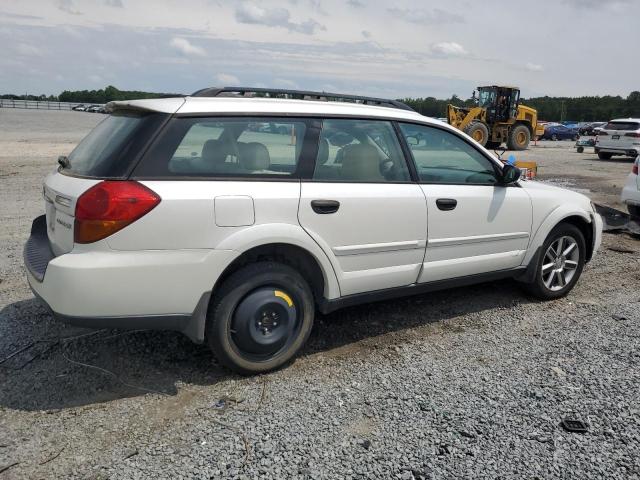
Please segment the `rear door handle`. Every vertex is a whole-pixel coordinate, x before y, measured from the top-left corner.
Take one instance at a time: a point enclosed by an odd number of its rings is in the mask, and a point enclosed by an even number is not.
[[[314,212],[318,214],[331,214],[337,212],[340,206],[340,202],[333,200],[311,200],[311,206]]]
[[[449,211],[455,209],[457,205],[457,200],[453,199],[446,198],[436,199],[436,204],[439,209],[445,211]]]

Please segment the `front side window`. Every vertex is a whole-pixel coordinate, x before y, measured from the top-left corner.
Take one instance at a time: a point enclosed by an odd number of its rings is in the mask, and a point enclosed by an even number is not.
[[[167,176],[263,176],[285,177],[294,175],[297,168],[306,131],[306,124],[305,120],[269,118],[178,118],[171,123],[157,144],[153,147],[136,173],[140,175]]]
[[[323,181],[350,182],[400,182],[409,181],[410,177],[405,158],[391,123],[386,121],[328,119],[323,121],[313,179]]]
[[[424,183],[449,184],[461,184],[492,185],[498,183],[494,163],[461,138],[454,134],[438,128],[411,124],[401,124],[401,130],[413,155],[420,181]]]

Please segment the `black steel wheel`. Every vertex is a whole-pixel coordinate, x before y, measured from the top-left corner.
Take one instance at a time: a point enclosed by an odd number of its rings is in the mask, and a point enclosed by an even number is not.
[[[230,276],[214,294],[209,309],[206,334],[208,344],[222,365],[242,374],[254,374],[276,369],[290,360],[307,340],[313,324],[314,308],[313,296],[307,283],[299,273],[289,266],[274,262],[259,262],[242,268]]]

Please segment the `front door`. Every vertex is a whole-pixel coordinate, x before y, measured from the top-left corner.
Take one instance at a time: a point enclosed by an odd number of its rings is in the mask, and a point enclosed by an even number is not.
[[[526,191],[516,185],[504,186],[498,183],[497,164],[461,136],[440,128],[402,124],[401,128],[414,158],[422,189],[427,200],[428,216],[428,240],[424,264],[418,282],[429,282],[515,268],[521,265],[527,249],[531,232],[532,214],[531,200]]]
[[[424,194],[419,185],[411,182],[406,162],[391,123],[384,121],[362,120],[324,120],[313,179],[302,182],[299,215],[300,224],[323,249],[333,264],[343,296],[358,293],[413,284],[417,280],[424,258],[427,227],[427,211]]]

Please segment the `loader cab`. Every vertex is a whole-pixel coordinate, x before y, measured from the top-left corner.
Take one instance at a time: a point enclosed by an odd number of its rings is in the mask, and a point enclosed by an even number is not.
[[[517,116],[517,111],[520,93],[519,89],[512,87],[486,86],[484,87],[478,87],[479,96],[478,97],[478,106],[486,110],[487,123],[492,124],[498,122],[507,122]]]

